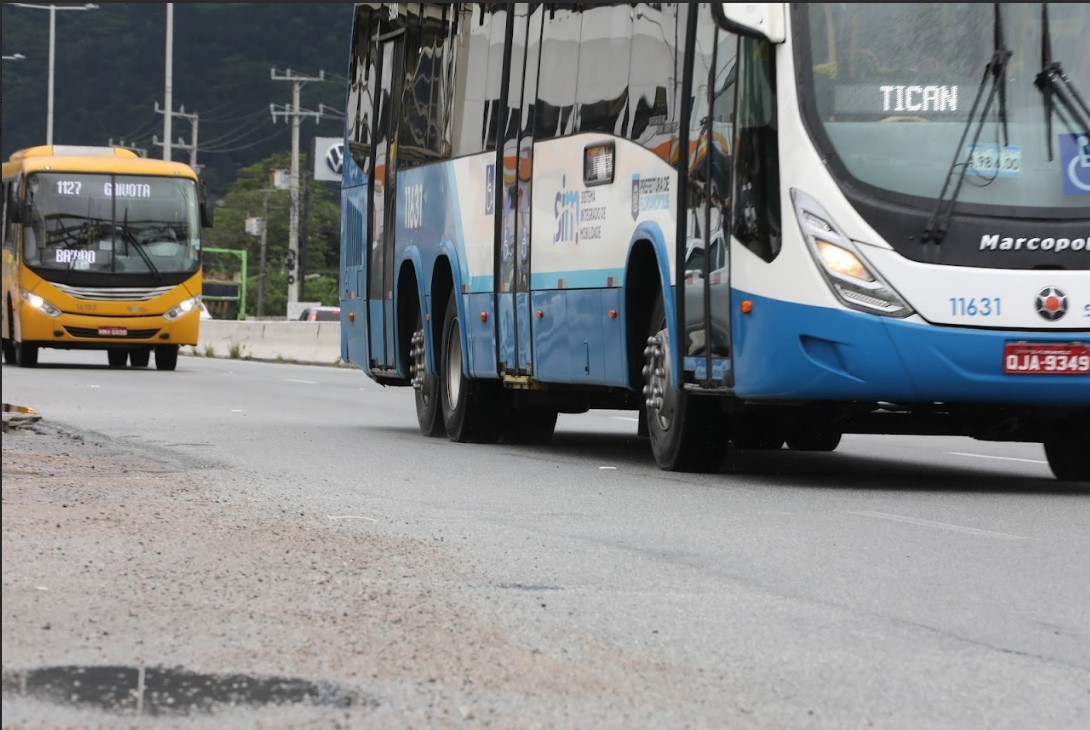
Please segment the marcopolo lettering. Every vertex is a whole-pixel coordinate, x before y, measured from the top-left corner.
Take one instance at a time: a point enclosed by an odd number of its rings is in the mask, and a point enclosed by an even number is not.
[[[1090,236],[1081,238],[1033,237],[1002,237],[997,234],[986,234],[981,236],[979,251],[1019,251],[1023,250],[1036,252],[1057,253],[1068,251],[1090,251]]]

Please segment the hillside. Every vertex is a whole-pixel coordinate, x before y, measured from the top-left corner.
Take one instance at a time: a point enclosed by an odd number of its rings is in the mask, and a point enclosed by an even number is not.
[[[269,105],[290,106],[293,83],[270,78],[273,67],[281,77],[289,69],[300,76],[317,76],[323,70],[327,81],[303,84],[301,107],[316,111],[321,103],[340,111],[344,106],[344,81],[350,31],[351,3],[174,3],[172,92],[174,110],[198,115],[198,160],[214,197],[224,196],[239,169],[281,151],[290,151],[290,123],[282,116],[274,123]],[[166,3],[101,3],[95,11],[56,10],[54,143],[100,145],[111,141],[145,149],[148,156],[162,157],[162,147],[153,145],[153,135],[162,141],[164,116],[154,110],[165,105]],[[44,143],[47,113],[49,12],[4,4],[2,10],[3,55],[23,54],[26,60],[2,62],[2,153],[5,158],[17,149]],[[301,128],[301,149],[305,152],[313,136],[340,136],[343,122],[331,117],[318,122],[304,118]],[[171,137],[190,143],[192,130],[189,120],[174,116]],[[174,149],[173,159],[189,161],[189,150]]]

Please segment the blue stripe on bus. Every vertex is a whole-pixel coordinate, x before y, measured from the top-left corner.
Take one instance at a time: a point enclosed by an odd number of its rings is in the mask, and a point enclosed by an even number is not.
[[[738,397],[770,399],[869,400],[904,402],[971,402],[1040,405],[1069,405],[1090,404],[1090,375],[1009,375],[1003,373],[1003,351],[1006,342],[1068,343],[1077,340],[1090,342],[1090,333],[1057,332],[994,331],[927,325],[854,312],[778,301],[733,290],[733,301],[752,300],[754,309],[747,315],[735,313],[733,320],[735,390]]]
[[[554,271],[531,274],[531,289],[536,290],[606,288],[619,287],[623,281],[624,269],[619,267],[593,270],[569,271]]]

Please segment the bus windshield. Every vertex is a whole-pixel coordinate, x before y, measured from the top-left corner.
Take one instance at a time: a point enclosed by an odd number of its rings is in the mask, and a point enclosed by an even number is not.
[[[32,174],[27,182],[29,216],[25,226],[23,250],[24,263],[44,274],[49,271],[77,271],[94,273],[154,275],[194,273],[199,267],[200,229],[197,188],[193,180],[150,176],[50,172]]]
[[[1077,94],[1090,100],[1090,4],[1049,4],[1045,17],[1041,4],[911,3],[881,4],[811,4],[796,5],[792,19],[799,59],[800,101],[817,145],[828,158],[835,173],[900,203],[907,197],[938,199],[948,171],[966,174],[959,198],[963,203],[1002,208],[1036,208],[1084,216],[1090,192],[1090,133],[1084,120],[1035,83],[1044,65],[1042,54],[1059,64]],[[1010,52],[1000,74],[984,74],[993,57],[1004,57]]]

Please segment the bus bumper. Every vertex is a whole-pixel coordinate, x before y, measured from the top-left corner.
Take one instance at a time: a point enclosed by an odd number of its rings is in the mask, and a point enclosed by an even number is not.
[[[735,394],[743,399],[762,400],[882,401],[905,403],[955,403],[1090,406],[1090,374],[1009,374],[1004,372],[1004,347],[1011,342],[1062,344],[1077,342],[1090,344],[1090,331],[1004,331],[928,325],[843,310],[795,304],[755,296],[735,290],[732,301],[751,300],[754,306],[749,314],[733,313]]]
[[[67,349],[105,349],[110,347],[167,345],[196,346],[198,342],[200,316],[199,307],[172,321],[166,320],[163,316],[105,317],[64,313],[54,318],[24,303],[21,307],[19,320],[21,325],[19,340],[40,346]]]

